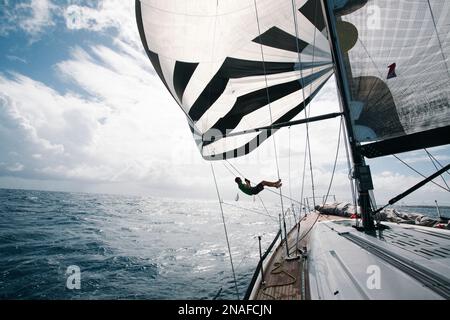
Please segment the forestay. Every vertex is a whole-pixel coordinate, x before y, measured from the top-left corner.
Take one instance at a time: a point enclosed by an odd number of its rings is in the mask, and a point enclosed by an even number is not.
[[[209,160],[216,160],[241,156],[251,152],[274,132],[253,132],[249,134],[227,137],[227,133],[251,129],[291,120],[304,109],[334,72],[320,1],[310,0],[229,0],[225,1],[203,0],[136,0],[137,23],[144,47],[157,73],[185,114],[203,157]]]

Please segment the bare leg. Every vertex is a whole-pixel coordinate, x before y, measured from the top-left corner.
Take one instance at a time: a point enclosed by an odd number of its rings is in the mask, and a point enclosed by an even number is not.
[[[278,188],[280,185],[281,180],[279,180],[276,182],[263,181],[265,180],[261,181],[261,184],[264,186],[273,187]]]

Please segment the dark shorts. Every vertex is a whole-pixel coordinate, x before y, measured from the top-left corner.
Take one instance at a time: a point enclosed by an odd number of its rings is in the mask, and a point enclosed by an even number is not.
[[[263,187],[262,183],[257,184],[254,188],[253,186],[252,191],[253,195],[255,195],[262,191],[264,189],[264,185]]]

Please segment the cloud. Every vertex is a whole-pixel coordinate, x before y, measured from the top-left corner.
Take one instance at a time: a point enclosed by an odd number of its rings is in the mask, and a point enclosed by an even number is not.
[[[85,30],[97,32],[107,32],[111,29],[115,29],[118,33],[117,37],[122,41],[132,44],[136,47],[141,46],[139,35],[137,34],[134,16],[134,1],[112,0],[106,1],[98,1],[95,7],[85,5],[75,4],[68,5],[63,14],[66,23],[66,27],[71,30]]]
[[[24,169],[24,165],[20,163],[16,163],[12,165],[7,167],[6,169],[12,172],[18,172],[23,170]]]
[[[157,77],[142,49],[116,39],[114,46],[93,45],[85,48],[76,46],[71,49],[70,57],[54,65],[53,70],[63,82],[69,82],[89,95],[81,96],[72,92],[63,94],[40,82],[18,73],[0,74],[0,133],[2,137],[0,149],[4,151],[0,155],[0,175],[32,179],[77,181],[81,183],[95,183],[124,184],[132,182],[143,189],[160,191],[178,189],[185,190],[204,178],[184,178],[187,166],[183,159],[196,158],[196,165],[202,168],[206,165],[200,157],[183,114],[179,112],[178,107]],[[19,161],[24,164],[21,170],[11,170]],[[190,170],[201,176],[198,167]],[[205,186],[204,180],[200,185]]]
[[[6,55],[6,58],[11,61],[15,61],[20,62],[24,64],[28,64],[28,61],[22,58],[12,55]]]
[[[51,0],[32,0],[20,3],[13,1],[3,0],[0,26],[0,35],[5,36],[14,31],[21,30],[25,32],[31,36],[31,40],[36,40],[45,30],[47,28],[55,25],[54,17],[57,13],[59,9]]]

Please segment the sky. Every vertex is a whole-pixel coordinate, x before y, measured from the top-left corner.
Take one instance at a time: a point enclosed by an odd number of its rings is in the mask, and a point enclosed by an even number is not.
[[[2,7],[0,14],[0,187],[62,191],[131,194],[150,196],[214,199],[216,195],[210,163],[202,159],[192,137],[184,115],[157,76],[142,47],[135,20],[134,0],[101,0],[97,1],[67,0],[42,0],[20,1],[0,0]],[[262,146],[248,156],[229,161],[244,175],[256,183],[260,180],[277,180],[277,159],[283,183],[283,193],[295,199],[301,198],[306,129],[303,125],[279,131],[275,136],[275,147],[272,139],[267,140]],[[339,120],[333,119],[310,125],[312,176],[308,161],[306,168],[304,196],[312,196],[311,182],[313,178],[316,196],[325,194],[330,181],[338,140]],[[373,174],[376,202],[382,204],[422,178],[390,156],[369,161]],[[335,82],[333,77],[309,107],[311,116],[339,111]],[[338,163],[331,190],[338,200],[351,200],[345,151],[342,142],[339,149]],[[431,183],[403,200],[404,204],[433,204],[435,199],[442,204],[450,205],[449,193]],[[222,199],[235,199],[237,191],[227,163],[213,162],[217,178]],[[423,150],[398,155],[425,175],[433,173],[435,169]],[[447,163],[450,159],[450,147],[437,147],[429,150],[440,162]],[[264,196],[269,201],[277,201],[276,196],[265,191]],[[435,182],[444,185],[440,178]]]

